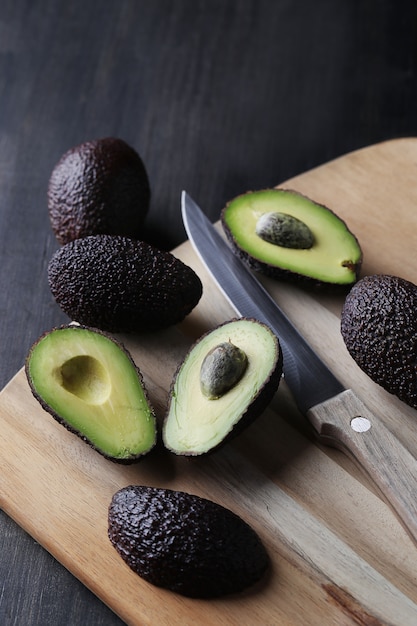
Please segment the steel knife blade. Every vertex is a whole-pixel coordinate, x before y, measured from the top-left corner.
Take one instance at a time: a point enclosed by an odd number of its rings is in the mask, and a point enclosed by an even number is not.
[[[317,435],[323,442],[340,448],[351,456],[371,478],[379,489],[384,499],[391,505],[413,540],[417,543],[417,460],[392,432],[385,426],[382,420],[372,413],[351,389],[346,389],[317,355],[249,268],[239,259],[219,232],[189,195],[183,190],[181,200],[181,207],[184,226],[190,242],[222,293],[239,316],[255,318],[269,326],[279,339],[283,355],[284,377],[298,408],[310,421]]]

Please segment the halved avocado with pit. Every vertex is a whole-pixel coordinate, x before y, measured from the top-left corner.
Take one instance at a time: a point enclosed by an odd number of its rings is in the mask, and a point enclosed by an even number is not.
[[[171,389],[168,409],[163,428],[163,440],[166,447],[176,454],[194,456],[212,452],[239,432],[263,412],[277,390],[282,372],[282,354],[278,339],[269,327],[255,319],[242,318],[231,320],[206,333],[193,345],[176,372]]]
[[[274,278],[287,279],[301,279],[319,284],[350,285],[358,280],[362,259],[362,252],[359,242],[343,220],[328,208],[293,190],[275,188],[248,192],[235,198],[228,203],[221,213],[221,222],[226,235],[236,253],[253,269]]]
[[[156,422],[153,409],[150,404],[140,371],[123,345],[107,334],[96,329],[75,325],[67,325],[48,331],[34,343],[26,359],[25,370],[32,393],[46,411],[69,430],[75,433],[105,457],[119,463],[131,463],[150,451],[156,442]]]

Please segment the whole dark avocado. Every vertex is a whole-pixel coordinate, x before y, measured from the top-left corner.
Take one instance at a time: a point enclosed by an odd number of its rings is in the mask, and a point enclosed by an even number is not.
[[[144,163],[138,153],[122,139],[108,137],[85,142],[70,149],[61,157],[51,174],[47,191],[49,215],[52,228],[59,243],[64,244],[78,238],[96,234],[118,234],[140,239],[141,228],[148,212],[150,201],[150,185]]]
[[[86,326],[91,326],[110,332],[131,332],[156,330],[181,322],[197,304],[202,294],[202,284],[195,271],[170,253],[156,248],[146,243],[121,236],[95,235],[72,241],[56,251],[49,262],[48,277],[51,292],[62,311],[74,321]]]
[[[347,296],[341,313],[341,333],[349,353],[360,367],[372,380],[410,406],[417,409],[417,371],[416,367],[417,357],[417,286],[411,282],[399,277],[390,275],[371,275],[363,278],[353,287]]]
[[[108,518],[108,535],[112,544],[129,567],[149,583],[189,597],[202,598],[211,598],[242,591],[260,580],[268,568],[269,560],[267,553],[260,539],[253,529],[236,514],[214,502],[188,493],[166,489],[131,485],[115,493],[110,504]]]

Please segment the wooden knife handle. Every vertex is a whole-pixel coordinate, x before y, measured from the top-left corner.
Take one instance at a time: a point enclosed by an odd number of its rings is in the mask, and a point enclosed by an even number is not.
[[[415,542],[417,542],[417,460],[351,390],[346,391],[308,410],[307,416],[324,442],[339,448],[351,455],[367,473],[378,487],[384,498],[392,507]]]

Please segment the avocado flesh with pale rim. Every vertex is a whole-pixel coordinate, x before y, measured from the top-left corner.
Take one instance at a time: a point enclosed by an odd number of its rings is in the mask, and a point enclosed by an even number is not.
[[[223,210],[221,217],[222,225],[228,238],[238,255],[254,269],[276,278],[289,277],[303,277],[320,283],[349,284],[355,282],[358,276],[362,259],[362,252],[358,241],[342,219],[329,209],[294,191],[283,189],[268,189],[240,195],[229,202]],[[314,244],[308,249],[289,248],[268,242],[256,234],[256,226],[260,216],[271,212],[279,212],[293,216],[308,226],[314,238]]]
[[[41,337],[31,349],[26,362],[26,373],[32,392],[44,408],[59,422],[85,440],[103,455],[115,461],[128,462],[135,460],[150,450],[156,442],[156,428],[153,410],[149,403],[141,375],[127,351],[115,340],[102,332],[88,328],[72,325],[51,330]]]
[[[204,335],[191,348],[181,365],[175,377],[171,390],[169,406],[163,429],[163,439],[166,447],[177,454],[198,455],[214,450],[260,414],[266,407],[278,387],[282,371],[282,355],[277,338],[267,326],[255,320],[242,318],[225,323]],[[237,384],[217,399],[210,399],[203,392],[200,385],[200,370],[205,357],[211,349],[220,344],[229,341],[246,354],[248,361],[246,369]]]

